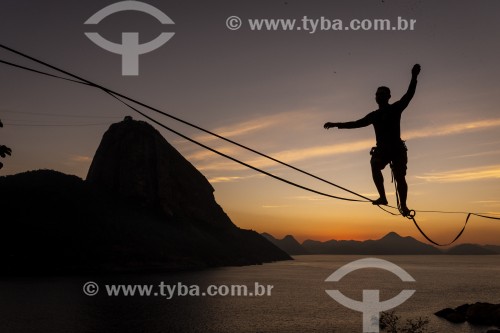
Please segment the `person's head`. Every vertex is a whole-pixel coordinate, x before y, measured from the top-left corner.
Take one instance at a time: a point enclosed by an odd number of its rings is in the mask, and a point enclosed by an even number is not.
[[[376,92],[376,101],[378,105],[383,105],[388,104],[388,102],[391,96],[391,93],[389,88],[385,86],[379,86]]]

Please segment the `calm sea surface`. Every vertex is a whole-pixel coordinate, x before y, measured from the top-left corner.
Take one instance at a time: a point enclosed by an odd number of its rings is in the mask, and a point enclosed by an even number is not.
[[[445,308],[478,301],[500,303],[500,256],[373,256],[395,263],[412,275],[416,282],[403,282],[390,272],[378,269],[361,269],[348,274],[339,282],[325,282],[326,278],[338,268],[352,261],[366,256],[325,255],[321,256],[297,256],[294,261],[273,263],[260,266],[234,267],[175,274],[131,274],[100,276],[25,278],[0,278],[0,332],[50,332],[54,333],[65,332],[248,332],[362,332],[361,313],[343,307],[325,293],[325,289],[337,289],[350,298],[361,300],[363,289],[380,289],[380,300],[392,298],[403,289],[416,289],[415,295],[394,310],[403,318],[427,317],[430,321],[429,327],[432,332],[486,332],[486,327],[473,327],[466,324],[453,325],[433,315],[435,311]],[[202,293],[210,285],[247,285],[252,292],[256,283],[273,286],[271,295],[258,297],[188,296],[169,299],[162,296],[158,286],[153,289],[159,296],[106,296],[106,284],[157,285],[161,283],[168,284],[199,285]],[[85,296],[82,287],[88,281],[95,281],[101,288],[96,296]]]

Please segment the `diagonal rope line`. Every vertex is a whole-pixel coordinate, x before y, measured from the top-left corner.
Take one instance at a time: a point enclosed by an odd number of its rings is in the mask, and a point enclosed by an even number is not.
[[[151,117],[142,112],[128,103],[124,101],[119,97],[108,91],[106,91],[109,95],[116,99],[123,104],[141,115],[142,116],[155,123],[165,129],[195,144],[214,153],[231,160],[246,167],[280,181],[298,188],[323,196],[345,201],[366,202],[361,200],[341,197],[332,195],[309,188],[273,174],[232,157],[197,141],[171,128],[170,128]]]
[[[248,168],[261,173],[285,183],[313,193],[320,195],[340,200],[356,202],[367,202],[366,200],[352,199],[333,195],[318,191],[291,181],[287,179],[280,177],[241,161],[235,158],[216,150],[193,139],[192,139],[185,135],[168,127],[142,112],[128,103],[121,99],[119,95],[108,89],[97,85],[84,79],[81,79],[69,73],[67,75],[73,76],[78,78],[78,80],[67,79],[61,76],[51,74],[23,66],[18,65],[5,61],[0,60],[0,62],[9,65],[14,66],[21,69],[26,70],[40,74],[49,76],[54,78],[67,80],[72,82],[86,85],[96,87],[108,94],[123,104],[144,117],[171,132],[214,153],[224,157]],[[286,164],[283,161],[282,164]]]
[[[206,133],[244,149],[292,169],[306,175],[338,188],[368,201],[372,202],[371,199],[353,191],[303,170],[265,154],[235,141],[227,138],[177,117],[162,111],[156,108],[129,97],[83,78],[40,60],[1,44],[0,47],[1,48],[38,63],[72,77],[79,81],[81,81],[122,98],[175,120],[189,126]]]
[[[82,81],[70,79],[65,77],[41,71],[31,68],[0,59],[0,63],[2,63],[10,66],[29,71],[37,73],[42,75],[51,77],[76,83],[87,84],[88,86],[88,83]]]

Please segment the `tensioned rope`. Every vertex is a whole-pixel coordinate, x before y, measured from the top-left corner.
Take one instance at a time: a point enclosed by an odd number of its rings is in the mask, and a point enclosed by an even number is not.
[[[98,126],[102,126],[109,125],[109,123],[89,123],[59,124],[41,124],[21,123],[12,123],[8,122],[10,123],[5,123],[5,125],[16,127],[83,127]]]
[[[288,184],[313,193],[339,200],[359,202],[370,202],[370,199],[362,200],[337,196],[318,191],[303,185],[299,184],[256,167],[216,150],[189,137],[161,123],[155,119],[147,115],[123,100],[121,99],[122,95],[114,92],[106,88],[72,74],[59,69],[53,66],[46,64],[50,67],[76,78],[77,80],[70,79],[60,76],[48,73],[12,63],[6,61],[0,60],[0,62],[9,65],[25,70],[48,76],[98,88],[108,94],[122,103],[142,116],[171,132],[177,135],[214,153],[233,161],[253,170]],[[124,96],[123,97],[135,103],[142,104],[128,97]],[[33,58],[34,61],[44,64],[44,63]],[[348,191],[359,196],[357,193],[345,189]],[[187,122],[183,121],[183,123],[195,126]],[[208,133],[212,133],[206,130],[204,131]],[[151,107],[146,106],[146,107],[151,109]],[[201,129],[201,127],[196,126],[196,127]],[[0,47],[4,47],[1,44]],[[245,147],[242,144],[241,147]],[[261,154],[263,156],[267,155]]]
[[[0,62],[12,66],[25,70],[31,71],[40,74],[77,83],[95,87],[107,93],[116,98],[123,103],[122,98],[182,123],[235,145],[278,163],[331,185],[362,198],[363,200],[353,199],[330,195],[315,190],[311,190],[315,193],[341,200],[363,202],[371,202],[372,200],[355,192],[324,179],[286,163],[232,140],[222,136],[191,123],[134,99],[95,83],[40,60],[18,51],[4,45],[0,44],[0,48],[4,49],[40,64],[72,77],[72,79],[34,69],[2,60]],[[202,147],[222,156],[241,164],[239,161],[225,154],[215,151],[204,144]],[[168,128],[166,129],[182,137],[187,140],[196,144],[201,145],[194,140],[188,139],[183,135]],[[265,171],[246,164],[243,165],[259,172],[266,173]],[[139,110],[124,102],[125,105],[144,116]],[[151,118],[147,118],[163,127],[162,125]],[[295,184],[301,188],[306,189],[306,187],[301,185]],[[289,183],[289,181],[282,178],[279,179]],[[273,175],[273,178],[278,177]]]
[[[78,83],[85,83],[125,99],[129,101],[175,120],[189,126],[213,136],[251,152],[306,175],[321,181],[371,202],[372,200],[366,197],[339,185],[317,176],[284,162],[244,145],[196,125],[141,102],[92,82],[35,58],[1,44],[0,47],[6,50],[43,65],[69,76],[73,77],[74,79],[66,78],[52,74],[43,72],[25,67],[20,65],[9,63],[5,61],[1,61],[2,63],[21,68],[21,69],[30,70],[37,73]]]
[[[0,109],[0,112],[4,113],[8,113],[18,115],[28,115],[33,116],[54,117],[71,118],[86,119],[116,119],[114,120],[122,119],[118,116],[108,116],[86,115],[77,115],[58,113],[35,112],[6,110],[7,109]],[[1,60],[0,60],[1,63],[3,61]],[[15,122],[15,119],[11,119],[14,120]]]
[[[105,92],[139,114],[160,126],[177,135],[212,152],[231,160],[253,170],[288,184],[319,195],[341,200],[361,202],[371,202],[372,200],[360,194],[303,170],[284,162],[234,141],[217,134],[169,114],[141,102],[92,82],[23,53],[15,50],[4,45],[0,44],[1,48],[48,67],[66,75],[70,76],[75,79],[70,79],[65,77],[48,73],[2,60],[0,62],[12,66],[25,70],[52,77],[90,86],[97,88]],[[124,99],[180,122],[254,153],[299,172],[355,195],[365,200],[361,200],[341,197],[332,195],[312,189],[275,175],[218,151],[166,126],[153,118],[147,115],[128,103],[124,101]],[[444,244],[437,243],[425,234],[416,221],[413,214],[407,217],[413,221],[419,231],[427,240],[436,245],[440,246],[444,246],[452,244],[462,235],[469,220],[472,215],[484,218],[500,220],[500,217],[489,216],[485,213],[461,212],[433,211],[426,211],[422,210],[417,212],[450,213],[467,214],[466,220],[462,229],[451,242]],[[386,212],[393,215],[400,215],[391,212],[380,206],[377,206]],[[397,207],[387,206],[396,209]]]
[[[283,178],[239,160],[235,158],[210,147],[191,138],[171,128],[170,128],[151,117],[140,111],[136,108],[121,99],[110,92],[105,91],[110,95],[131,109],[138,113],[144,117],[160,126],[165,129],[199,146],[212,152],[235,162],[253,170],[259,172],[275,179],[310,192],[320,195],[336,199],[348,201],[365,202],[365,201],[336,196],[315,190]]]

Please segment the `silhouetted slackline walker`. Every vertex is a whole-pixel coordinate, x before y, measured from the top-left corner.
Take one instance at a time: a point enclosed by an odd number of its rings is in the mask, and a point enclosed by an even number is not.
[[[378,88],[375,95],[375,99],[379,107],[377,110],[370,113],[363,118],[355,121],[340,123],[336,123],[328,122],[323,125],[325,129],[336,127],[340,129],[349,129],[365,127],[373,124],[376,138],[376,147],[371,148],[371,167],[373,179],[380,197],[372,202],[375,205],[387,205],[388,203],[385,192],[384,183],[382,172],[386,165],[390,164],[397,189],[398,207],[403,216],[409,216],[411,211],[407,207],[407,196],[408,186],[405,178],[407,167],[407,148],[404,142],[401,138],[400,122],[402,113],[406,108],[415,94],[417,79],[421,69],[420,65],[415,64],[411,71],[412,77],[407,91],[401,99],[393,104],[389,104],[389,100],[391,96],[390,90],[387,86],[382,86]]]

